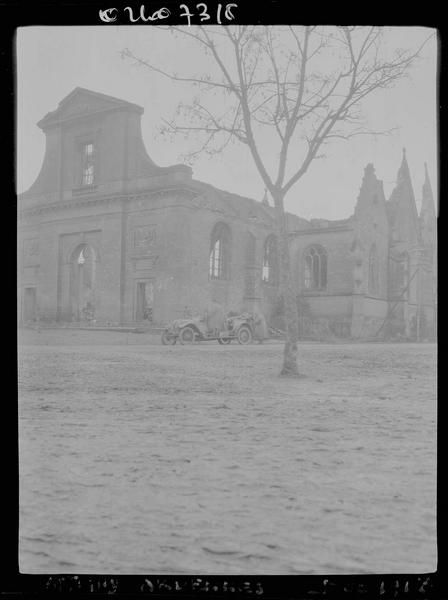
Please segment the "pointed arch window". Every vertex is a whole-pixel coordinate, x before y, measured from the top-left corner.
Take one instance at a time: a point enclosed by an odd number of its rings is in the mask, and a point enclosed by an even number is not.
[[[377,249],[375,243],[371,247],[369,257],[369,268],[368,285],[369,293],[374,294],[378,294],[379,288],[379,267]]]
[[[226,280],[230,278],[230,237],[231,239],[230,228],[224,223],[218,223],[214,228],[211,236],[210,251],[209,274],[209,278],[213,280]]]
[[[278,281],[278,253],[277,238],[273,235],[269,235],[266,239],[264,247],[264,251],[262,273],[262,281],[272,285],[277,285]]]
[[[325,249],[321,246],[312,246],[305,251],[304,262],[304,288],[312,290],[322,290],[326,288],[327,284],[327,254]]]

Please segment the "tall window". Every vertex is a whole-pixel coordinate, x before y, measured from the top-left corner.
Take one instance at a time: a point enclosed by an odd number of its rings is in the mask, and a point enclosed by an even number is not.
[[[229,279],[230,273],[230,229],[225,223],[218,223],[213,230],[211,238],[209,274],[210,279],[219,280],[224,280]]]
[[[324,248],[320,246],[312,246],[305,251],[304,264],[304,285],[306,289],[325,289],[327,285],[327,254]]]
[[[405,291],[406,289],[405,296],[408,300],[410,296],[410,286],[411,278],[412,278],[414,274],[411,274],[411,268],[410,257],[408,252],[405,253],[404,264],[403,290],[404,289]]]
[[[82,146],[82,185],[93,185],[94,181],[94,147],[93,143],[87,143]]]
[[[369,293],[373,294],[377,294],[379,290],[379,271],[377,250],[375,243],[371,247],[369,257],[369,270],[368,285]]]
[[[264,252],[262,274],[262,281],[274,285],[278,284],[278,263],[277,240],[273,234],[267,237],[264,248]]]
[[[95,315],[96,305],[96,274],[97,258],[94,250],[89,244],[80,244],[73,252],[71,256],[71,279],[70,298],[72,317],[75,321],[84,320],[93,320]]]

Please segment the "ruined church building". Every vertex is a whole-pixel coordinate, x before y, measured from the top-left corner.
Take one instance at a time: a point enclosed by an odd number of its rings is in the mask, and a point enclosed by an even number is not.
[[[160,326],[187,313],[198,314],[212,301],[221,304],[226,311],[260,310],[272,325],[280,321],[274,209],[265,200],[257,201],[220,190],[192,178],[192,169],[182,164],[159,168],[146,153],[141,132],[142,107],[119,99],[78,87],[60,102],[56,110],[47,114],[38,124],[46,135],[46,150],[41,170],[34,184],[18,198],[18,302],[20,323],[42,321],[68,323],[91,321],[97,324]],[[372,164],[366,166],[353,216],[342,220],[304,219],[289,213],[290,249],[293,280],[302,313],[302,336],[317,334],[358,339],[404,336],[426,338],[434,336],[436,317],[436,210],[427,170],[422,191],[421,208],[419,216],[404,151],[394,190],[387,201]]]

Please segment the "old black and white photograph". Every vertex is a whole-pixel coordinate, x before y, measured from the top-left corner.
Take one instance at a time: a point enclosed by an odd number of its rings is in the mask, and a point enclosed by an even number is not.
[[[115,25],[117,8],[102,13],[96,26],[35,25],[16,29],[17,258],[19,485],[19,569],[22,574],[309,575],[319,574],[430,573],[437,569],[437,394],[438,40],[437,30],[428,26],[240,25],[234,18],[238,5],[223,3],[207,24],[207,5],[187,5],[200,16],[184,14],[182,24],[154,23],[136,6]]]

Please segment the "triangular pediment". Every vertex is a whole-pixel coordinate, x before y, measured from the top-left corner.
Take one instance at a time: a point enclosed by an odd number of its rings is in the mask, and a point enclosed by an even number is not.
[[[85,88],[77,87],[67,96],[60,102],[58,108],[54,111],[47,114],[38,124],[42,129],[49,125],[69,119],[87,116],[96,113],[118,108],[126,108],[143,112],[143,108],[135,104],[110,96],[89,90]]]

